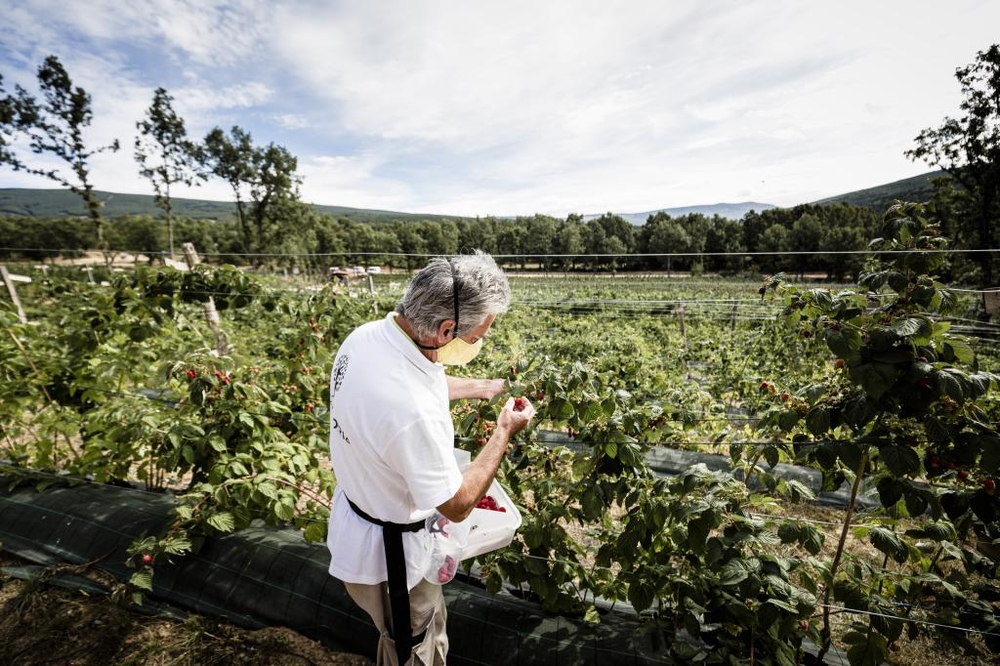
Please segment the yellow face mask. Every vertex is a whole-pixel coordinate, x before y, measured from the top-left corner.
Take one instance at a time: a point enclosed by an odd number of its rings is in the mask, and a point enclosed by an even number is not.
[[[471,344],[456,336],[449,342],[437,349],[437,362],[443,365],[454,366],[459,366],[467,364],[475,358],[481,350],[483,343],[482,338]]]

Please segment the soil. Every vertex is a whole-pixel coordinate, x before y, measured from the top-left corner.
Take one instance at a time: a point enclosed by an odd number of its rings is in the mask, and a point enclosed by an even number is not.
[[[142,612],[142,608],[117,602],[110,595],[57,586],[40,580],[24,581],[0,570],[0,664],[17,664],[21,666],[106,666],[110,664],[129,666],[211,666],[217,664],[265,666],[371,666],[373,662],[362,656],[329,650],[321,644],[286,628],[249,630],[202,616],[189,615],[184,619]],[[0,551],[0,567],[22,567],[26,563]],[[75,571],[93,581],[94,573]],[[108,581],[94,580],[99,586]]]

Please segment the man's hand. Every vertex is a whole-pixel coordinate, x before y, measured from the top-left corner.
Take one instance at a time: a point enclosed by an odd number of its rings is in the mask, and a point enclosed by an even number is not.
[[[507,399],[497,419],[497,427],[507,431],[511,438],[526,427],[530,422],[536,411],[534,407],[527,398],[523,397],[512,398]]]
[[[496,428],[487,443],[463,474],[462,485],[453,497],[437,507],[438,511],[448,519],[458,522],[466,519],[481,497],[485,494],[510,446],[511,439],[528,425],[535,414],[535,409],[527,398],[519,397],[508,397],[498,417]]]

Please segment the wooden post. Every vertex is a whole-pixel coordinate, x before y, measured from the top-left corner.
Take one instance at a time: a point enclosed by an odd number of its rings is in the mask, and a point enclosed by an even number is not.
[[[736,326],[738,306],[738,301],[734,299],[731,315],[731,330],[735,330]]]
[[[372,297],[373,311],[376,316],[378,316],[378,311],[377,302],[375,298],[374,280],[372,274],[368,272],[367,277],[369,292],[370,296]]]
[[[689,350],[689,342],[686,334],[685,321],[685,311],[683,302],[678,301],[678,310],[677,308],[680,331],[684,341],[685,350]]]
[[[208,298],[203,305],[205,314],[208,324],[214,335],[216,342],[216,350],[220,356],[225,356],[230,353],[230,349],[226,337],[221,329],[219,317],[215,307],[213,298],[210,294]],[[189,242],[182,245],[182,249],[189,268],[193,270],[200,260],[193,244]]]
[[[1000,310],[1000,290],[994,287],[983,292],[984,306],[985,312],[989,315],[997,314]]]
[[[6,287],[11,299],[18,311],[19,321],[23,324],[27,323],[26,315],[18,296],[14,284],[14,277],[8,271],[5,265],[0,265],[0,274]]]

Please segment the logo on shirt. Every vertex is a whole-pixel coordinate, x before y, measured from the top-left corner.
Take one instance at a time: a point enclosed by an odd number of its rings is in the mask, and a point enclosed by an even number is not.
[[[332,375],[332,387],[334,396],[340,388],[343,380],[346,374],[349,360],[347,355],[341,355],[336,362]]]

